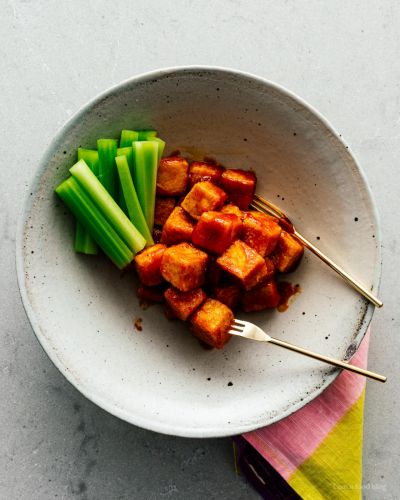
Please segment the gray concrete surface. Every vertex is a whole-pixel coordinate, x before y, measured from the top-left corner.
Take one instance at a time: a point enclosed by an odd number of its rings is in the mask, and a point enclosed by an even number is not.
[[[142,2],[0,0],[0,167],[1,171],[0,220],[0,376],[0,499],[51,499],[254,498],[258,497],[233,471],[230,440],[186,440],[154,434],[131,426],[112,417],[91,404],[63,379],[42,351],[31,330],[20,301],[14,268],[15,227],[21,203],[38,161],[58,127],[92,96],[125,78],[157,67],[181,64],[211,64],[229,66],[253,72],[287,86],[321,111],[343,135],[366,172],[381,215],[383,234],[383,272],[381,294],[386,306],[375,313],[369,366],[389,377],[386,387],[373,382],[368,385],[365,415],[363,496],[368,499],[400,499],[398,471],[400,467],[399,406],[399,345],[398,280],[399,255],[400,112],[400,3],[393,1],[374,2],[354,1],[261,1],[230,0],[207,2],[185,0]]]

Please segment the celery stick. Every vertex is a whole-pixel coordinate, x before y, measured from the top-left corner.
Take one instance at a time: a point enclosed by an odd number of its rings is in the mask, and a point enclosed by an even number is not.
[[[86,229],[82,225],[79,221],[77,221],[75,234],[74,249],[76,252],[85,254],[90,255],[98,255],[98,248],[95,242]],[[81,148],[78,148],[78,160],[83,159],[96,176],[98,175],[98,154],[97,150],[93,150]]]
[[[146,241],[113,199],[111,197],[103,185],[99,181],[83,160],[79,160],[70,170],[71,175],[74,177],[96,206],[103,214],[131,251],[136,253],[145,247]]]
[[[158,162],[158,152],[159,146],[157,142],[147,141],[137,141],[132,144],[134,159],[134,172],[133,179],[136,190],[149,230],[153,231],[154,219],[155,198],[156,186],[156,182]]]
[[[139,141],[143,141],[147,140],[151,137],[153,137],[157,136],[157,131],[153,130],[139,130],[138,133],[139,137],[138,138]]]
[[[154,241],[148,227],[139,202],[132,178],[127,159],[127,157],[122,155],[115,158],[121,186],[129,217],[131,221],[134,225],[146,239],[147,245],[153,245]]]
[[[113,139],[99,139],[97,143],[99,159],[99,174],[98,176],[100,181],[111,196],[115,199],[117,194],[116,172],[115,161],[114,162],[117,150],[117,140]]]
[[[120,142],[119,147],[122,148],[133,145],[132,144],[132,142],[139,140],[139,133],[136,131],[123,129],[121,133]]]
[[[98,176],[99,172],[99,154],[97,150],[88,149],[82,148],[78,148],[78,160],[79,160],[83,159],[85,162],[96,176]]]
[[[98,255],[98,247],[96,243],[89,233],[81,223],[78,220],[76,223],[75,233],[74,248],[75,252],[84,254],[89,255]]]
[[[132,147],[121,147],[117,149],[117,156],[125,156],[127,159],[131,175],[133,171],[133,152]],[[118,178],[118,203],[120,207],[126,215],[128,215],[128,211],[120,180]]]
[[[128,210],[123,193],[122,187],[123,186],[119,185],[118,204],[121,209],[124,213],[124,214],[128,216]]]
[[[159,147],[158,148],[158,161],[159,163],[161,159],[165,148],[165,141],[157,137],[149,137],[148,141],[157,142]]]
[[[56,192],[69,208],[77,219],[88,231],[104,252],[114,263],[118,268],[123,269],[132,262],[134,255],[112,226],[92,201],[90,197],[80,185],[75,178],[71,177],[56,188]]]
[[[121,147],[117,149],[117,153],[116,156],[124,156],[127,158],[128,164],[131,173],[132,175],[133,169],[133,155],[132,144],[131,142],[130,147]]]

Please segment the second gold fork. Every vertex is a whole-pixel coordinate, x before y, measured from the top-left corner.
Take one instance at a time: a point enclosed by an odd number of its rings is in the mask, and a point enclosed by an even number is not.
[[[250,207],[254,209],[271,215],[280,219],[282,226],[307,248],[317,256],[332,269],[338,274],[352,287],[372,303],[379,308],[383,306],[383,302],[371,293],[367,288],[354,278],[297,231],[290,220],[284,212],[283,212],[276,206],[259,195],[255,195]]]

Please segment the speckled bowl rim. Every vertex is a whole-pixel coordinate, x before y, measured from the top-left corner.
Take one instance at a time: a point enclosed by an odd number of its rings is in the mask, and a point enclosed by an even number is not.
[[[117,94],[135,84],[139,84],[151,80],[156,80],[171,75],[199,72],[215,72],[233,76],[244,77],[271,88],[289,97],[313,114],[342,144],[353,161],[363,183],[364,189],[370,203],[376,229],[377,255],[374,270],[373,290],[378,293],[380,284],[381,272],[381,235],[379,217],[372,193],[367,181],[365,174],[355,158],[351,150],[341,137],[323,115],[302,99],[282,86],[271,81],[246,72],[224,67],[200,65],[163,68],[135,76],[125,80],[101,93],[80,108],[58,131],[42,157],[37,170],[32,178],[18,222],[16,238],[16,264],[18,283],[23,305],[34,332],[43,349],[57,368],[75,388],[91,401],[111,414],[125,421],[143,428],[161,433],[183,437],[200,438],[222,437],[251,431],[257,428],[269,425],[286,417],[303,407],[323,392],[336,378],[341,370],[335,370],[327,375],[324,383],[311,392],[301,401],[294,403],[285,411],[254,425],[238,425],[228,430],[217,428],[203,428],[199,427],[195,429],[155,422],[150,419],[140,417],[122,409],[105,398],[93,394],[88,387],[84,386],[75,375],[60,359],[56,357],[46,336],[42,335],[40,323],[29,300],[25,284],[25,271],[23,245],[26,222],[34,200],[29,196],[29,192],[35,192],[37,187],[50,159],[57,149],[57,145],[64,135],[69,133],[76,122],[82,118],[86,112],[95,106],[105,98]],[[366,304],[364,316],[352,345],[358,347],[365,335],[372,318],[375,307],[371,304]]]

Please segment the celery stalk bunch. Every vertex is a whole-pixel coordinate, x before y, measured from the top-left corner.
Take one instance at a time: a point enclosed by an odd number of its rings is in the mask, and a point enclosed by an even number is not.
[[[154,244],[152,233],[154,222],[154,215],[157,169],[165,147],[165,142],[157,136],[157,132],[153,130],[122,130],[120,139],[100,138],[97,142],[97,150],[78,148],[78,162],[70,168],[71,176],[60,184],[55,191],[72,212],[77,220],[74,247],[75,251],[89,255],[96,255],[100,248],[112,261],[120,269],[126,268],[132,261],[136,253],[140,251],[146,246]]]

